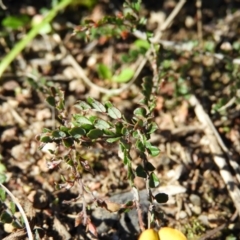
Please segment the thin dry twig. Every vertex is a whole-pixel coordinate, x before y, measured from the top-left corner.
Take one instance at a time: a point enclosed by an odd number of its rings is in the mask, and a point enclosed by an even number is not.
[[[139,224],[141,231],[144,231],[145,229],[142,217],[142,210],[140,205],[139,192],[136,188],[137,187],[132,187],[132,192],[135,200],[136,206],[138,217]]]
[[[219,168],[222,178],[226,185],[230,195],[237,210],[239,215],[240,215],[240,201],[239,203],[240,195],[240,191],[236,182],[230,171],[228,164],[224,157],[224,153],[221,148],[222,147],[226,147],[223,142],[213,124],[210,118],[205,112],[202,106],[195,96],[193,94],[189,100],[190,104],[195,108],[195,113],[201,123],[204,124],[205,128],[204,130],[207,137],[208,137],[210,150],[212,151],[214,161]],[[227,148],[226,150],[225,148],[226,152],[227,154]],[[233,165],[238,165],[234,162],[235,164]],[[239,166],[237,166],[238,168],[239,170]]]
[[[12,106],[7,101],[7,104],[13,117],[20,126],[26,126],[27,124],[24,120]]]
[[[209,116],[207,115],[206,114],[205,120],[215,137],[217,141],[217,142],[225,154],[228,156],[229,162],[231,166],[235,172],[236,177],[238,181],[239,184],[240,182],[240,168],[238,163],[233,159],[232,154],[223,141],[220,135],[216,129]]]
[[[4,190],[11,198],[14,203],[15,203],[19,210],[23,218],[26,228],[28,236],[28,238],[29,240],[33,240],[33,236],[31,230],[29,222],[25,213],[22,207],[15,196],[10,192],[10,190],[4,186],[4,185],[0,183],[0,185]]]
[[[20,240],[25,238],[26,236],[26,231],[22,229],[23,230],[19,230],[15,232],[13,232],[9,235],[8,236],[3,238],[2,240]]]
[[[175,7],[171,13],[161,26],[160,25],[156,32],[156,34],[152,39],[153,44],[155,41],[155,43],[159,41],[160,40],[162,36],[162,32],[166,30],[171,24],[174,19],[180,11],[185,3],[186,1],[187,0],[183,0],[179,1],[177,5]]]

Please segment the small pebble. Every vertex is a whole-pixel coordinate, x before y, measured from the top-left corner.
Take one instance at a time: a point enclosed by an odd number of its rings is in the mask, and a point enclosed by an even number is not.
[[[198,195],[194,194],[191,194],[190,196],[190,200],[193,205],[196,206],[201,206],[201,199]]]
[[[192,211],[197,215],[201,214],[202,210],[200,206],[193,206]]]
[[[183,219],[187,217],[187,213],[184,211],[180,211],[179,215],[179,219]]]

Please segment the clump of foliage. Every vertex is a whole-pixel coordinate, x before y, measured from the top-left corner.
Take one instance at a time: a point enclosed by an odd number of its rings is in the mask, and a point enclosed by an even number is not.
[[[43,147],[48,143],[56,143],[58,147],[62,146],[69,149],[68,155],[64,157],[56,159],[55,157],[48,162],[49,168],[55,168],[63,161],[69,165],[71,170],[71,179],[65,176],[62,178],[64,182],[58,186],[61,187],[70,188],[75,183],[79,184],[81,192],[83,198],[85,192],[89,193],[88,187],[84,185],[82,179],[83,177],[81,169],[94,173],[87,160],[82,157],[76,149],[76,145],[92,146],[93,144],[106,142],[109,144],[118,144],[121,154],[123,162],[127,169],[127,175],[132,188],[135,188],[133,179],[137,176],[146,179],[146,186],[149,191],[149,197],[151,204],[155,200],[160,203],[164,203],[168,200],[168,196],[164,193],[152,194],[151,188],[156,188],[160,183],[158,178],[154,172],[155,168],[148,160],[148,156],[157,156],[159,153],[159,149],[150,143],[150,136],[157,129],[157,125],[153,120],[153,112],[155,105],[155,100],[152,94],[153,83],[151,78],[147,77],[142,83],[144,97],[139,107],[135,109],[131,120],[126,119],[124,115],[109,101],[102,103],[90,97],[87,98],[86,101],[78,101],[75,106],[79,109],[79,113],[73,114],[70,120],[66,119],[66,111],[64,101],[64,93],[60,90],[52,88],[52,95],[47,98],[48,103],[58,111],[58,118],[61,123],[59,127],[54,130],[48,129],[44,129],[43,133],[40,138]],[[130,153],[131,149],[137,150],[142,161],[142,164],[138,165],[135,170],[132,166],[132,158]],[[83,211],[78,215],[85,219],[80,221],[90,225],[90,218],[85,215],[87,210],[83,209]],[[134,202],[123,205],[117,210],[121,211],[139,204]],[[104,203],[92,196],[99,205],[108,209]],[[57,155],[57,152],[51,151],[52,154]],[[138,201],[136,196],[135,200]]]

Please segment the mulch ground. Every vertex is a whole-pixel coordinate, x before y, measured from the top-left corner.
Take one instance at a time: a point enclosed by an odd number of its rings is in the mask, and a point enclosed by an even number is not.
[[[162,39],[166,41],[160,53],[165,82],[157,96],[157,106],[154,113],[154,119],[160,128],[152,137],[152,141],[161,151],[160,156],[148,159],[156,168],[156,173],[161,181],[159,189],[170,195],[169,202],[161,207],[168,225],[181,229],[191,239],[240,239],[240,226],[235,204],[230,196],[214,157],[209,139],[205,131],[206,126],[201,123],[189,101],[191,95],[196,95],[237,165],[240,154],[240,122],[239,93],[240,79],[239,72],[240,30],[239,3],[232,1],[203,1],[202,19],[203,51],[197,47],[190,51],[185,47],[199,39],[196,5],[188,1],[171,25],[163,34]],[[54,34],[50,34],[36,37],[17,58],[9,69],[1,78],[0,95],[0,152],[1,162],[6,168],[7,181],[5,185],[19,200],[30,220],[33,232],[38,232],[40,239],[94,239],[92,235],[87,234],[83,225],[74,226],[77,215],[81,210],[81,202],[70,202],[79,195],[76,185],[69,189],[56,190],[56,184],[61,183],[61,176],[67,176],[69,172],[65,165],[52,170],[48,169],[47,162],[52,156],[46,151],[39,149],[40,143],[37,137],[42,131],[44,127],[51,128],[59,125],[55,117],[57,113],[46,103],[46,87],[52,85],[65,91],[66,101],[69,117],[78,111],[74,106],[75,102],[88,96],[104,101],[109,98],[129,119],[141,96],[141,77],[152,72],[151,67],[148,62],[139,77],[131,87],[116,96],[107,97],[94,88],[89,88],[79,76],[75,69],[67,59]],[[78,25],[82,18],[99,19],[106,14],[112,14],[121,4],[102,1],[91,10],[84,7],[68,8],[55,19],[52,26],[56,35],[61,37],[65,49],[69,51],[94,84],[104,88],[120,88],[119,84],[101,80],[96,72],[98,63],[109,65],[120,61],[121,55],[131,49],[135,36],[130,36],[128,40],[116,39],[100,39],[87,43],[77,36],[72,36],[73,25]],[[95,178],[89,173],[84,174],[84,182],[94,194],[103,198],[131,190],[123,163],[118,156],[118,145],[103,145],[98,144],[88,148],[79,146],[78,152],[88,160],[96,174]],[[165,1],[159,6],[153,1],[148,1],[140,12],[148,18],[147,30],[154,30],[176,6],[177,1]],[[23,33],[22,30],[8,31],[2,27],[1,31],[8,33],[7,37],[1,36],[1,57],[12,48]],[[24,232],[2,223],[0,227],[0,239],[24,239]],[[9,13],[23,12],[31,16],[37,14],[42,6],[29,5],[26,1],[9,7]],[[230,171],[237,183],[237,176],[225,152],[223,157],[229,165]],[[141,191],[146,187],[142,178],[135,178],[135,184]],[[134,167],[139,163],[138,155],[133,151]],[[113,239],[111,231],[98,239]],[[66,154],[67,150],[62,149],[60,154]],[[1,19],[7,16],[1,13]]]

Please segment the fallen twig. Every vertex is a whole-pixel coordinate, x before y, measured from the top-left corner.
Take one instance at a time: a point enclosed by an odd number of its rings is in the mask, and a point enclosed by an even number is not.
[[[226,185],[230,195],[237,210],[239,215],[240,215],[240,191],[236,182],[230,171],[228,164],[224,157],[224,152],[228,154],[229,157],[230,155],[227,149],[214,126],[211,120],[207,114],[205,112],[202,106],[195,96],[193,94],[189,100],[190,104],[195,108],[195,113],[199,121],[205,126],[204,130],[206,135],[208,138],[210,144],[209,145],[211,152],[212,152],[214,161],[219,168],[222,178]],[[230,160],[231,166],[234,167],[235,172],[240,167],[232,160]],[[225,149],[226,150],[222,151],[221,147]]]

